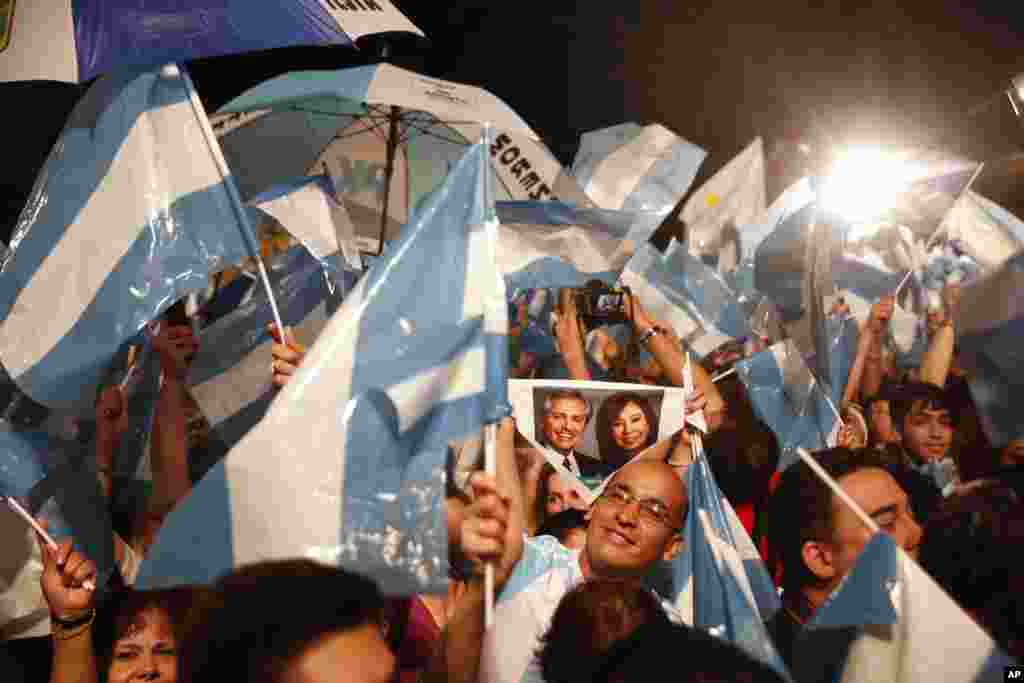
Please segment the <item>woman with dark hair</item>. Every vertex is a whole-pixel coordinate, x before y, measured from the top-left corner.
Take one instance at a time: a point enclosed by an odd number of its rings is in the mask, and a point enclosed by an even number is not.
[[[617,393],[606,399],[597,413],[596,433],[602,461],[618,468],[629,462],[632,458],[653,445],[657,441],[658,429],[658,417],[648,398],[640,393]]]
[[[95,592],[87,582],[96,580],[96,565],[73,549],[70,540],[64,540],[55,551],[41,546],[45,565],[40,583],[51,613],[53,649],[50,683],[88,683],[101,680],[116,683],[137,680],[167,681],[173,683],[178,680],[177,648],[182,636],[182,627],[195,595],[194,589],[184,588],[156,591],[133,591],[129,589],[114,593],[102,609],[97,610]]]

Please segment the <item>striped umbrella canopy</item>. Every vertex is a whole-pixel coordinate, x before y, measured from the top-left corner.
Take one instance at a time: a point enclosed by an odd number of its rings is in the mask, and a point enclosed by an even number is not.
[[[211,120],[242,196],[246,200],[282,181],[305,175],[329,174],[356,228],[356,237],[363,251],[378,252],[381,239],[394,240],[411,212],[439,185],[470,144],[478,142],[487,123],[494,129],[490,152],[497,175],[496,200],[559,199],[578,205],[593,206],[526,122],[500,99],[482,88],[432,78],[386,64],[333,71],[303,71],[278,76],[254,87],[220,109]]]

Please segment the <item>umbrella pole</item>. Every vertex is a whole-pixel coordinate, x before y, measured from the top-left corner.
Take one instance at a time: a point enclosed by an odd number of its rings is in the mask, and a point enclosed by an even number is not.
[[[383,251],[387,225],[390,195],[396,150],[397,150],[399,133],[398,126],[400,115],[400,107],[391,105],[389,120],[389,131],[387,139],[386,155],[385,178],[383,202],[379,240],[377,253],[378,257]]]
[[[220,173],[231,203],[241,227],[242,236],[246,246],[257,263],[260,278],[268,297],[274,320],[282,336],[285,330],[274,294],[259,248],[255,232],[220,147],[187,69],[172,64],[164,67],[179,70],[188,91],[190,102],[202,129],[207,145]]]

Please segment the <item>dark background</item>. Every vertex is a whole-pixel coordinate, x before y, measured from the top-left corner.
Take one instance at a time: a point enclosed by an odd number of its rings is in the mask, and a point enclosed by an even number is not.
[[[448,8],[417,0],[397,0],[402,9],[433,41],[428,52],[398,45],[392,62],[436,76],[486,87],[510,104],[537,130],[564,164],[571,163],[581,132],[626,121],[661,123],[710,152],[697,185],[760,134],[769,154],[770,196],[797,174],[789,158],[796,139],[842,142],[908,143],[935,146],[980,160],[1001,158],[1024,146],[1024,123],[1015,120],[1002,92],[1013,75],[1024,71],[1024,17],[1019,3],[984,0],[967,7],[951,0],[819,2],[733,0],[680,2],[641,0],[600,3],[565,0],[496,3],[491,0],[453,0]],[[6,140],[0,172],[0,238],[5,242],[37,172],[82,87],[48,83],[0,84]],[[297,68],[340,68],[373,61],[343,48],[300,48],[196,62],[190,66],[199,91],[209,111],[265,78]],[[1017,181],[995,172],[981,179],[981,189],[1023,214]]]

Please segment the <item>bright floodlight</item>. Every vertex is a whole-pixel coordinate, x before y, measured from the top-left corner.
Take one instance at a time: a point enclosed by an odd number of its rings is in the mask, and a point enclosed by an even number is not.
[[[903,155],[872,148],[850,148],[835,159],[821,185],[818,195],[824,208],[844,218],[854,224],[873,221],[895,206],[897,199],[920,174],[920,169]]]
[[[1019,117],[1024,116],[1024,72],[1016,76],[1011,82],[1011,86],[1007,93],[1015,113]]]

